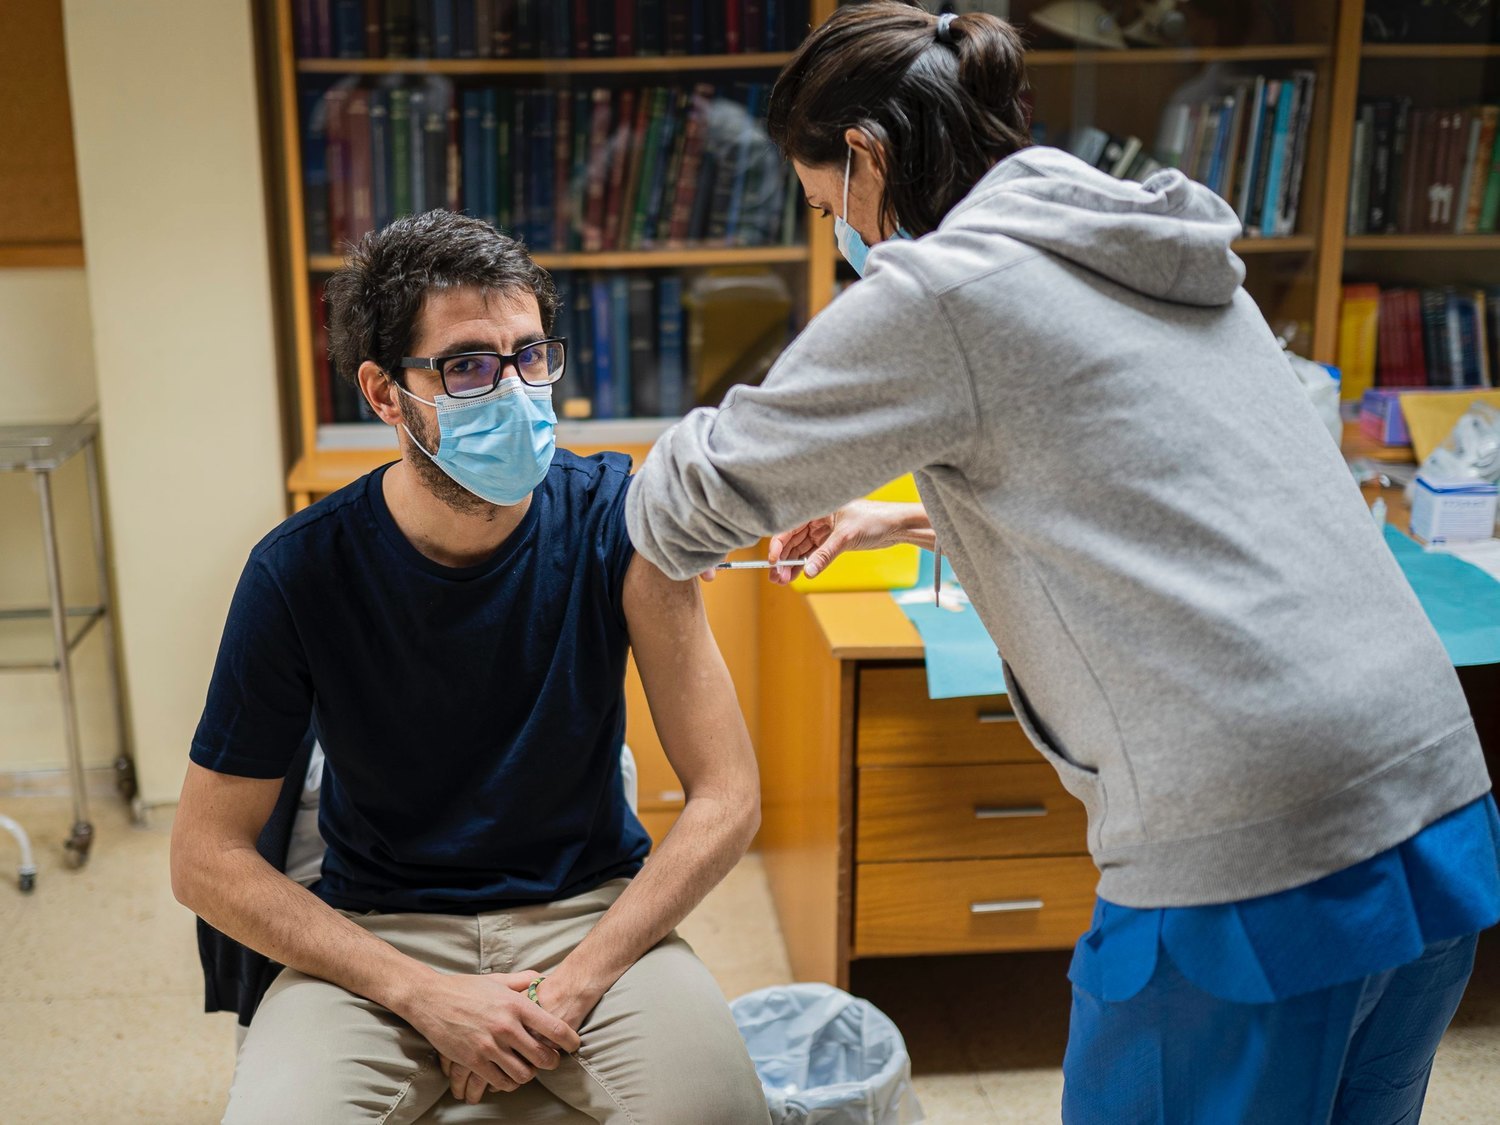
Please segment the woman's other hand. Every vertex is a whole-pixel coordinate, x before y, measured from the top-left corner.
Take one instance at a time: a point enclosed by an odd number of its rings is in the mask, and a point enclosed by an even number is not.
[[[851,502],[830,515],[815,519],[771,539],[768,554],[769,561],[803,558],[808,560],[803,572],[810,580],[820,573],[840,554],[846,551],[879,549],[902,543],[910,543],[930,549],[935,541],[927,515],[921,504],[860,500]],[[795,568],[773,567],[769,573],[772,582],[781,585],[791,582],[796,576]]]

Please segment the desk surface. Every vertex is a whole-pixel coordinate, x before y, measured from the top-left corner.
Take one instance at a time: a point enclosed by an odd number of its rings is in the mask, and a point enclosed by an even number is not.
[[[29,424],[0,426],[0,471],[22,471],[45,472],[57,469],[95,437],[99,428],[95,422],[66,424]]]

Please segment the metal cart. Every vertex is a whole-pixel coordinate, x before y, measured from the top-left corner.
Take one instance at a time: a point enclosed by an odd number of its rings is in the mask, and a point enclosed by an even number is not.
[[[127,801],[135,796],[134,770],[128,752],[104,545],[97,456],[98,424],[88,421],[65,424],[0,426],[0,471],[29,472],[34,478],[39,495],[43,545],[50,597],[48,607],[0,610],[0,625],[28,620],[51,619],[52,659],[0,662],[0,671],[52,671],[58,674],[75,820],[65,845],[68,865],[80,868],[87,860],[95,833],[88,810],[70,656],[72,651],[96,624],[101,626],[120,753],[115,763],[117,785]],[[64,596],[53,504],[52,475],[80,451],[85,457],[98,587],[98,605],[67,606]],[[22,849],[21,888],[29,891],[36,877],[25,834],[12,820],[3,827],[15,834]]]

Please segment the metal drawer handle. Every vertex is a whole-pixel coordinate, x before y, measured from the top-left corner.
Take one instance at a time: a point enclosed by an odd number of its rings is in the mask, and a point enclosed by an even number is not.
[[[978,713],[977,720],[980,724],[1013,723],[1019,722],[1016,715],[1009,711],[983,711]]]
[[[1018,900],[1004,900],[970,903],[970,914],[977,915],[1041,911],[1045,906],[1042,899],[1020,899]]]
[[[1045,817],[1049,812],[1043,805],[1030,806],[1005,807],[999,806],[975,806],[974,811],[975,818],[981,820]]]

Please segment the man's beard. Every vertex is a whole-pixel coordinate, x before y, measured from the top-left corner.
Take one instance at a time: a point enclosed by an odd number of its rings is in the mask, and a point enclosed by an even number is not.
[[[422,450],[413,445],[405,460],[421,485],[433,496],[458,514],[483,516],[493,519],[498,508],[462,486],[445,472]],[[429,419],[406,400],[404,395],[399,397],[399,408],[409,437],[413,437],[426,449],[437,454],[440,440],[440,431],[435,419]]]

